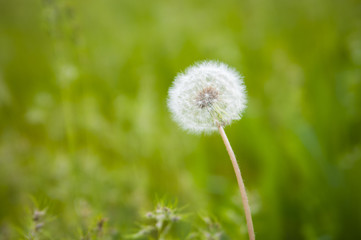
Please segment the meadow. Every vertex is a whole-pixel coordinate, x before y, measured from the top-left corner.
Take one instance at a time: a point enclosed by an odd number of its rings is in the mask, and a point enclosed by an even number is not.
[[[242,119],[225,128],[241,168],[249,196],[257,239],[284,240],[361,240],[361,3],[356,0],[304,0],[298,1],[276,0],[185,0],[181,1],[91,0],[0,0],[0,240],[33,239],[165,239],[242,240],[248,239],[241,199],[231,164],[219,134],[193,135],[182,130],[172,119],[167,107],[167,94],[176,74],[197,61],[213,59],[227,63],[243,74],[248,96],[248,105]]]

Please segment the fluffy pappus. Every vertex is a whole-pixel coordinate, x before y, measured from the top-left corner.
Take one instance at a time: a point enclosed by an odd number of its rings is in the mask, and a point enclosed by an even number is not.
[[[234,69],[223,63],[215,61],[205,61],[196,63],[177,75],[169,91],[168,100],[168,106],[174,120],[184,129],[193,133],[209,133],[217,130],[217,125],[225,126],[236,120],[240,119],[247,103],[246,91],[242,76]]]

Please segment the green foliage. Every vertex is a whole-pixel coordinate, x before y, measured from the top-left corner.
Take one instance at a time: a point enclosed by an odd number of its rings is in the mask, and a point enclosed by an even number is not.
[[[186,0],[182,1],[88,0],[0,0],[0,240],[16,239],[36,233],[38,239],[126,239],[141,218],[138,214],[153,208],[153,199],[158,195],[174,198],[191,213],[203,212],[218,219],[224,230],[223,238],[248,239],[241,202],[231,164],[219,135],[194,136],[181,131],[171,119],[165,103],[168,89],[176,73],[198,60],[218,59],[236,68],[245,76],[249,104],[242,120],[225,129],[238,159],[250,199],[257,239],[361,239],[361,183],[360,179],[361,169],[361,36],[360,5],[358,1],[314,0],[293,1],[241,0]],[[182,220],[172,224],[170,235],[185,239],[192,230],[200,238],[207,227],[217,240],[217,229],[209,229],[208,223],[195,223]],[[46,208],[42,226],[36,231],[36,224],[31,218],[35,210],[41,212]],[[24,208],[33,204],[30,196],[45,203],[32,208],[26,219]],[[19,234],[16,226],[23,226]],[[154,224],[157,220],[147,219]]]
[[[44,210],[41,210],[35,209],[32,215],[32,217],[30,221],[28,221],[27,226],[24,233],[23,232],[24,238],[24,239],[29,240],[45,239],[43,236],[43,230],[45,223],[44,219],[45,219],[46,212],[45,208]]]
[[[140,230],[136,233],[129,236],[130,239],[136,239],[148,237],[146,238],[150,239],[156,239],[161,240],[170,239],[170,233],[172,225],[183,219],[183,216],[180,214],[178,209],[172,206],[168,206],[161,202],[159,203],[155,210],[146,214],[146,218],[149,219],[147,223],[140,226]]]
[[[213,218],[208,217],[203,215],[202,219],[203,223],[199,225],[201,226],[197,226],[197,230],[196,230],[192,233],[191,233],[187,239],[207,240],[220,240],[222,236],[223,232],[221,227],[219,223]]]

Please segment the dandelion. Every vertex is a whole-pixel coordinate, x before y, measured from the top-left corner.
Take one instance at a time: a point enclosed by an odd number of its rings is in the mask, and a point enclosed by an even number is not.
[[[205,61],[196,64],[186,69],[185,72],[177,75],[169,91],[168,102],[168,106],[172,115],[174,120],[185,130],[196,134],[203,133],[210,133],[218,130],[226,147],[232,163],[238,183],[246,218],[248,231],[250,240],[254,240],[255,238],[251,214],[245,187],[237,161],[233,151],[223,128],[227,125],[231,124],[232,121],[241,119],[242,115],[247,103],[246,90],[243,82],[243,78],[237,71],[223,63],[212,61]]]
[[[224,126],[229,124],[234,120],[239,120],[246,106],[246,98],[245,87],[243,83],[243,77],[233,69],[222,63],[211,61],[205,61],[188,68],[185,72],[177,75],[173,84],[169,91],[168,106],[173,115],[174,120],[183,128],[190,132],[197,133],[209,133],[218,130],[218,125]]]

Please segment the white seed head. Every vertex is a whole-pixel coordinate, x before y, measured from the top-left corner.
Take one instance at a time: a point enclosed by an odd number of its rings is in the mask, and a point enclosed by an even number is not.
[[[169,89],[168,106],[175,121],[183,128],[188,131],[195,133],[209,133],[217,130],[218,125],[224,126],[229,124],[234,120],[239,120],[246,106],[247,100],[245,87],[243,82],[243,78],[237,71],[223,63],[212,61],[202,61],[186,69],[184,73],[179,73],[176,77],[171,88]]]

